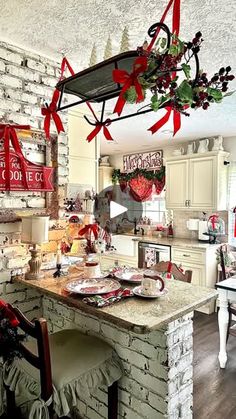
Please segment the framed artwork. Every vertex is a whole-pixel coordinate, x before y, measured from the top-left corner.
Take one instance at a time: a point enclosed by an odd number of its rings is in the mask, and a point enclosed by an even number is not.
[[[123,157],[123,171],[127,173],[132,172],[136,169],[157,170],[161,169],[163,165],[163,150],[159,150],[155,151],[152,151],[148,152],[131,154],[125,155]]]

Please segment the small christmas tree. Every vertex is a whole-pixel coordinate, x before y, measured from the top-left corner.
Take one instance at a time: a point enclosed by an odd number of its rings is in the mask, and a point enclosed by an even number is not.
[[[128,29],[126,26],[123,31],[122,36],[120,48],[120,53],[127,51],[130,49],[129,42],[129,38]]]
[[[89,67],[93,66],[93,65],[97,64],[97,49],[95,43],[92,48],[90,59],[89,63]]]
[[[112,57],[112,45],[110,35],[108,36],[110,37],[108,37],[104,52],[104,60],[108,59],[108,58]]]

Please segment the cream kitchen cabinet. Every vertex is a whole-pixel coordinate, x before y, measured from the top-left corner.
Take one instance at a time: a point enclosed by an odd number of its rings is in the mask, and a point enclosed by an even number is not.
[[[224,161],[228,159],[229,153],[220,151],[221,152],[209,152],[201,155],[195,154],[171,158],[166,161],[166,208],[171,209],[187,209],[200,211],[205,210],[212,211],[223,210],[227,209],[227,165],[224,165]]]
[[[172,261],[178,265],[180,265],[186,270],[192,270],[192,284],[205,287],[214,288],[217,280],[217,270],[216,253],[217,245],[206,245],[206,248],[197,248],[191,249],[182,247],[172,246]],[[214,313],[215,302],[214,301],[204,306],[199,308],[198,311],[208,314]]]
[[[102,190],[107,188],[111,186],[112,184],[112,173],[114,169],[113,167],[100,166],[99,169],[99,186],[98,191],[101,192]]]

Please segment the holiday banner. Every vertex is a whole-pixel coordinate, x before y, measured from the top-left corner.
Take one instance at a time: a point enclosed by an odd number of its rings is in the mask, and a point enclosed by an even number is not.
[[[53,191],[54,189],[52,184],[52,180],[53,168],[49,167],[41,166],[31,163],[25,159],[24,164],[25,168],[25,172],[23,177],[21,158],[16,153],[10,150],[9,155],[9,171],[10,191],[22,191],[26,190],[33,191]],[[6,190],[6,154],[3,150],[0,154],[0,190],[2,191]],[[25,180],[24,176],[26,177],[27,189],[25,185]]]
[[[132,172],[137,169],[155,170],[159,170],[162,168],[163,164],[163,152],[162,150],[159,150],[155,151],[149,152],[124,155],[123,158],[123,168],[124,172]]]

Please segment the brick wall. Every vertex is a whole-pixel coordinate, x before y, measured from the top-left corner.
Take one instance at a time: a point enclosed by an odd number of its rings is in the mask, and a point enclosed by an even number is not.
[[[41,105],[45,102],[50,102],[54,87],[58,80],[60,63],[56,62],[0,41],[0,123],[28,124],[42,136],[43,120],[41,113]],[[37,292],[28,290],[21,286],[10,284],[11,275],[26,267],[29,257],[25,247],[20,244],[20,222],[8,222],[17,219],[24,213],[30,214],[46,212],[46,201],[44,193],[26,192],[0,192],[0,297],[17,305],[31,318],[41,313],[41,298]],[[60,186],[53,195],[53,210],[58,209],[62,204],[64,197],[64,187],[68,180],[68,146],[67,135],[63,133],[55,141],[56,146],[52,153],[53,166],[58,166],[57,182]],[[23,152],[30,161],[45,164],[45,139],[40,142],[22,143]],[[67,133],[67,113],[61,114],[65,130]],[[56,135],[54,123],[51,123],[51,132]]]
[[[83,332],[97,336],[108,342],[117,352],[122,362],[124,369],[124,374],[119,383],[119,419],[165,419],[192,419],[192,413],[192,318],[192,314],[183,317],[169,324],[166,328],[143,335],[128,332],[107,322],[99,320],[81,312],[73,309],[48,297],[43,298],[43,314],[47,319],[50,332],[54,332],[68,328],[77,328]],[[107,396],[105,388],[99,388],[89,400],[85,400],[82,395],[78,405],[79,413],[85,419],[107,419]]]

